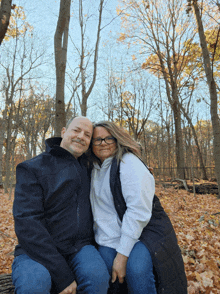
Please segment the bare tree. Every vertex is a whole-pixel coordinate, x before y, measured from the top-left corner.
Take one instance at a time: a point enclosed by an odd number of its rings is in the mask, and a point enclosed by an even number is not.
[[[123,24],[125,33],[121,35],[120,40],[130,42],[136,39],[138,47],[146,57],[146,61],[142,64],[142,68],[154,73],[155,75],[163,78],[165,86],[167,98],[171,107],[173,114],[175,128],[176,158],[178,173],[180,178],[185,178],[184,169],[185,163],[184,161],[185,157],[182,131],[181,118],[182,114],[180,106],[182,103],[180,94],[184,84],[187,86],[186,79],[184,76],[184,70],[187,65],[189,60],[187,54],[189,50],[186,40],[192,41],[194,34],[190,23],[186,21],[186,18],[183,14],[183,10],[184,0],[172,1],[168,0],[164,1],[155,0],[141,1],[131,1],[128,6],[127,1],[122,0],[126,9],[124,13],[125,15]],[[186,76],[191,76],[191,73]]]
[[[82,0],[79,1],[80,5],[79,16],[81,31],[81,46],[80,67],[81,78],[82,90],[82,99],[80,104],[81,110],[81,114],[86,117],[87,107],[87,102],[89,95],[90,95],[95,84],[97,73],[98,49],[99,51],[100,36],[101,28],[102,16],[104,0],[100,0],[99,7],[99,14],[98,23],[97,34],[94,52],[93,67],[93,77],[90,85],[87,91],[86,86],[86,81],[85,64],[84,60],[85,56],[84,37],[84,32],[83,15],[83,11]]]
[[[188,2],[191,3],[194,10],[197,23],[198,32],[203,56],[203,61],[207,82],[209,88],[210,98],[210,108],[214,140],[213,141],[214,149],[215,171],[217,179],[218,185],[218,192],[220,189],[220,122],[218,112],[218,97],[217,93],[215,80],[213,74],[213,69],[208,49],[202,20],[202,16],[200,10],[199,5],[197,0],[193,0]],[[218,196],[220,199],[220,192],[219,192]]]
[[[37,154],[37,147],[43,152],[45,149],[45,145],[44,143],[47,133],[51,134],[52,129],[51,128],[54,118],[54,101],[49,95],[45,95],[45,89],[39,89],[31,84],[30,89],[27,97],[23,96],[21,102],[20,116],[18,124],[19,134],[22,136],[25,148],[26,159],[30,159]]]
[[[71,0],[60,0],[60,7],[58,20],[55,34],[54,39],[55,63],[56,67],[56,105],[55,128],[55,136],[60,136],[61,131],[62,127],[66,125],[65,102],[64,90],[65,88],[65,76],[67,57],[67,52],[68,38],[69,30],[70,12]]]
[[[154,97],[156,96],[154,91],[151,89],[149,84],[147,80],[143,81],[144,80],[134,80],[133,78],[132,83],[133,88],[131,92],[126,90],[122,95],[122,110],[124,114],[124,119],[127,120],[128,125],[130,132],[133,136],[135,140],[138,140],[142,134],[145,126],[150,117],[155,100]]]
[[[13,161],[12,161],[16,138],[18,134],[18,127],[17,127],[20,114],[20,102],[22,97],[22,93],[25,89],[26,79],[34,79],[34,75],[31,75],[37,67],[43,64],[43,58],[45,51],[39,47],[35,51],[36,40],[34,40],[33,36],[29,36],[28,31],[24,31],[23,35],[19,35],[8,43],[1,46],[4,46],[4,58],[0,64],[0,66],[2,77],[2,91],[5,102],[3,112],[3,131],[5,134],[5,163],[6,171],[4,187],[7,192],[11,174],[13,171]]]
[[[71,69],[70,79],[75,81],[72,92],[76,95],[81,111],[81,115],[86,116],[87,112],[88,104],[88,99],[94,87],[96,81],[97,75],[98,57],[100,40],[101,38],[103,12],[104,4],[106,0],[99,0],[98,5],[98,17],[96,17],[96,6],[92,7],[92,14],[89,10],[85,12],[85,7],[83,4],[83,0],[78,0],[79,6],[79,16],[80,44],[77,44],[76,40],[70,36],[70,39],[77,54],[79,59],[79,66],[74,70]],[[88,27],[90,20],[95,28],[95,40],[93,45],[90,37],[88,34]],[[90,6],[94,5],[91,1]],[[80,90],[80,95],[78,90],[76,89]],[[72,66],[69,67],[72,68]]]
[[[8,27],[11,14],[11,6],[12,0],[1,0],[0,7],[0,46],[5,36]]]

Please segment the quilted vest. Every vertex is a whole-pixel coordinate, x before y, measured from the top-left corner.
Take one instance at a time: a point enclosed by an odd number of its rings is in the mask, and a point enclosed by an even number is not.
[[[148,224],[143,230],[139,240],[143,242],[148,249],[151,255],[153,264],[157,291],[158,294],[187,294],[187,282],[184,267],[184,265],[180,249],[178,245],[176,235],[170,220],[163,208],[157,196],[155,194],[153,200],[152,216]],[[127,208],[122,192],[120,178],[120,161],[118,165],[116,158],[114,158],[112,162],[110,173],[110,186],[113,197],[115,207],[119,217],[122,221],[125,212]]]

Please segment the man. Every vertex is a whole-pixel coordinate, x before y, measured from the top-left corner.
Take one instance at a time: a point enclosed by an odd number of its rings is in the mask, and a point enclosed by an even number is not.
[[[67,127],[62,129],[61,138],[53,138],[46,140],[46,151],[36,157],[17,165],[16,175],[17,179],[13,209],[15,228],[19,243],[15,250],[15,259],[12,266],[12,277],[15,288],[16,294],[50,293],[52,283],[57,293],[64,294],[68,293],[75,294],[77,288],[77,293],[107,293],[109,275],[103,260],[93,245],[93,226],[89,195],[90,186],[86,167],[83,163],[82,156],[89,146],[91,140],[93,129],[91,121],[84,117],[78,117],[73,119]]]

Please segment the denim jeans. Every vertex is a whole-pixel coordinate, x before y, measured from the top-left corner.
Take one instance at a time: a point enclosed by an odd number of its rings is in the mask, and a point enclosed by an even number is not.
[[[151,257],[149,251],[143,243],[139,241],[134,246],[129,256],[127,264],[126,273],[126,280],[129,294],[156,294],[156,289],[154,276],[153,271],[153,266]],[[115,249],[103,246],[99,246],[99,251],[106,264],[110,275],[111,275],[112,267],[114,259],[117,253]]]
[[[75,256],[71,262],[70,266],[76,278],[77,286],[77,293],[82,294],[98,294],[106,294],[109,284],[109,277],[108,271],[105,264],[98,251],[91,245],[87,245],[82,248]],[[49,294],[52,285],[51,278],[49,271],[42,265],[33,260],[23,253],[15,258],[12,267],[12,278],[15,289],[15,294]]]

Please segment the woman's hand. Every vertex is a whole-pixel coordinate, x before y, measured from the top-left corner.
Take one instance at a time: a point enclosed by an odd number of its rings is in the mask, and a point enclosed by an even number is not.
[[[61,292],[58,294],[76,294],[77,284],[75,281],[72,283]]]
[[[118,252],[114,260],[112,268],[112,283],[114,283],[118,276],[119,282],[119,283],[123,283],[126,275],[126,268],[128,257],[119,253]]]

